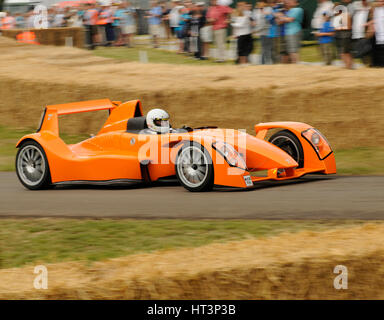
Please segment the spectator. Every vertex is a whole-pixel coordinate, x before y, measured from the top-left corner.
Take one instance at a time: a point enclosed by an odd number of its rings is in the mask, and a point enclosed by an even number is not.
[[[284,63],[289,63],[289,54],[287,50],[287,47],[285,33],[285,27],[286,29],[285,23],[282,18],[284,18],[288,10],[286,3],[287,2],[283,3],[277,1],[277,2],[274,8],[274,14],[278,28],[277,49],[278,54],[277,55],[279,59],[279,62]]]
[[[179,52],[177,53],[182,53],[186,52],[186,48],[187,48],[186,42],[188,42],[188,34],[189,22],[191,18],[188,8],[184,7],[180,10],[181,13],[179,22],[179,26],[177,30],[178,34],[178,38],[180,42]]]
[[[94,49],[95,47],[97,31],[98,14],[98,10],[96,8],[95,4],[89,4],[88,7],[89,8],[85,10],[83,17],[83,22],[85,30],[86,43],[89,49]]]
[[[16,21],[15,17],[11,16],[9,12],[7,12],[6,11],[5,16],[2,20],[2,27],[1,25],[2,30],[14,29],[16,25]]]
[[[125,4],[123,2],[118,5],[118,6],[114,12],[113,17],[113,21],[112,26],[113,24],[115,42],[114,45],[116,46],[120,46],[124,44],[123,42],[122,31],[121,26],[125,17],[126,12],[125,8]]]
[[[265,49],[264,47],[265,59],[265,63],[268,64],[276,63],[280,62],[280,41],[279,37],[280,31],[280,27],[278,24],[276,16],[280,10],[278,5],[276,4],[276,0],[268,0],[268,4],[263,10],[265,17],[269,27],[267,35],[264,41]]]
[[[113,22],[113,14],[112,10],[109,5],[103,3],[101,11],[99,13],[98,20],[98,24],[100,27],[99,31],[101,31],[104,46],[111,46],[113,41],[114,41],[114,29],[112,24]]]
[[[15,16],[15,27],[18,29],[24,29],[26,26],[25,18],[24,18],[23,14],[19,13],[16,13]]]
[[[171,36],[170,23],[169,18],[170,8],[168,7],[168,3],[163,3],[161,4],[162,12],[162,23],[165,31],[165,35],[168,40],[169,40]]]
[[[350,0],[343,0],[343,4],[347,9],[346,11],[341,9],[337,11],[333,20],[333,25],[335,29],[335,38],[338,52],[344,64],[347,69],[352,69],[352,63],[353,63],[351,54],[352,48],[351,38],[352,34],[351,29],[351,15],[350,13],[352,8]]]
[[[193,10],[190,25],[190,36],[191,48],[191,52],[193,52],[196,59],[201,59],[202,52],[202,48],[200,32],[201,28],[205,25],[205,21],[204,2],[198,2],[195,9]]]
[[[64,11],[61,9],[57,9],[55,13],[52,25],[55,28],[64,27],[66,24]],[[34,20],[34,15],[32,10],[32,16]]]
[[[172,6],[173,6],[169,13],[169,21],[171,32],[173,36],[177,37],[177,34],[176,29],[180,28],[179,27],[180,17],[181,14],[180,11],[183,7],[180,0],[172,0]]]
[[[384,0],[379,0],[376,2],[376,6],[373,11],[373,16],[374,36],[372,56],[372,67],[384,67]]]
[[[33,10],[32,10],[27,13],[27,22],[26,24],[28,29],[32,29],[35,28],[35,15]],[[53,17],[56,17],[56,13],[55,16]]]
[[[321,53],[324,61],[326,65],[331,65],[334,57],[333,47],[333,43],[334,29],[330,21],[330,15],[328,11],[323,12],[323,24],[319,31],[314,34],[318,37],[318,39],[320,46]]]
[[[153,41],[153,44],[154,48],[158,48],[158,39],[161,35],[160,24],[161,26],[162,9],[158,4],[156,1],[152,1],[151,4],[151,8],[149,11],[149,15],[147,16],[149,25],[149,32],[152,37]]]
[[[352,42],[353,56],[356,58],[361,58],[364,64],[369,65],[370,59],[369,54],[372,47],[371,44],[371,39],[366,39],[366,31],[368,24],[369,17],[371,8],[367,0],[362,0],[354,9],[354,13],[352,17]]]
[[[324,22],[323,18],[324,16],[324,12],[326,12],[330,17],[333,13],[334,4],[332,1],[328,0],[318,0],[317,3],[318,1],[317,7],[314,13],[311,23],[311,25],[315,32],[320,30],[323,26]]]
[[[249,13],[247,13],[247,7],[245,2],[238,2],[236,10],[233,15],[233,20],[232,24],[234,36],[237,38],[237,44],[238,60],[239,64],[244,64],[248,63],[248,58],[251,53],[253,49],[253,44],[252,33],[251,29],[252,25],[251,19]]]
[[[261,59],[260,64],[272,64],[272,38],[268,37],[271,25],[268,19],[268,15],[272,12],[272,8],[268,7],[264,0],[257,3],[257,8],[254,10],[253,15],[256,25],[255,31],[258,36],[259,34],[261,45]]]
[[[302,31],[302,24],[304,16],[304,12],[302,8],[296,6],[298,5],[297,0],[286,0],[286,5],[288,10],[285,15],[281,16],[280,20],[285,26],[285,39],[287,52],[291,63],[297,63],[299,60],[299,51],[301,43]]]
[[[202,48],[200,49],[202,50],[201,55],[201,60],[207,60],[209,56],[209,49],[210,45],[213,41],[213,31],[211,23],[207,21],[207,10],[204,6],[202,10],[203,10],[204,24],[200,30],[201,44]]]
[[[212,23],[214,38],[215,43],[217,52],[216,57],[216,62],[223,62],[225,59],[225,50],[227,34],[228,20],[231,13],[232,9],[227,6],[218,5],[217,0],[211,0],[211,6],[208,10],[207,15],[207,21]]]
[[[130,2],[126,2],[125,7],[125,11],[124,18],[122,21],[121,29],[122,33],[123,43],[128,47],[133,47],[134,43],[134,36],[136,33],[136,9],[132,6]]]

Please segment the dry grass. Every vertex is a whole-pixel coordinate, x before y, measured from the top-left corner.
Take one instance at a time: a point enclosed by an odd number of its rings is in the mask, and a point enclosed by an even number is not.
[[[382,70],[373,69],[347,70],[336,67],[295,66],[285,65],[241,67],[235,66],[197,66],[154,64],[142,64],[134,62],[124,62],[95,56],[84,50],[71,48],[22,45],[0,37],[0,117],[2,124],[21,127],[34,126],[44,105],[89,99],[109,97],[114,100],[125,100],[140,98],[143,102],[145,111],[154,106],[161,106],[170,111],[175,126],[186,124],[194,126],[208,124],[231,128],[244,128],[251,132],[255,123],[264,121],[289,120],[308,122],[317,127],[326,134],[333,146],[337,148],[382,145],[384,138],[384,95],[382,77]],[[96,115],[88,114],[81,117],[81,133],[97,131]],[[63,127],[71,133],[75,122],[71,121]]]
[[[383,299],[384,272],[383,257],[384,226],[371,224],[358,227],[321,232],[306,231],[294,234],[286,234],[266,239],[249,240],[219,244],[213,244],[197,248],[162,251],[150,254],[140,254],[87,265],[77,262],[48,265],[49,278],[47,290],[36,290],[32,287],[34,276],[32,267],[16,269],[5,269],[0,271],[0,298],[33,299],[320,299]],[[333,286],[335,275],[332,270],[338,264],[345,265],[348,269],[348,290],[335,290]]]

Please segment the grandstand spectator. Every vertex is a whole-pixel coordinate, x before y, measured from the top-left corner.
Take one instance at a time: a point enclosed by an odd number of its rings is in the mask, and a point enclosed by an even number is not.
[[[251,53],[253,49],[252,28],[252,23],[250,15],[247,8],[246,3],[241,1],[237,3],[237,7],[233,14],[233,21],[231,24],[233,28],[233,33],[237,40],[237,48],[238,60],[239,64],[248,64],[248,58]]]
[[[288,9],[285,15],[281,15],[279,19],[282,24],[284,24],[284,33],[286,48],[286,50],[289,56],[290,63],[297,63],[299,60],[299,52],[301,43],[302,31],[302,24],[304,16],[304,12],[302,8],[298,7],[297,0],[286,0],[286,8]]]
[[[233,10],[230,7],[218,4],[216,0],[211,0],[211,5],[208,10],[207,15],[207,21],[212,23],[213,32],[215,45],[216,45],[216,62],[221,62],[225,61],[225,50],[227,35],[227,29],[228,25],[229,17]]]
[[[156,1],[152,1],[151,4],[151,8],[149,11],[147,16],[148,20],[149,28],[149,32],[152,37],[153,43],[154,48],[158,48],[158,40],[161,35],[161,30],[160,28],[162,20],[161,21],[162,13],[162,9],[158,4]]]
[[[334,57],[333,44],[334,29],[330,21],[330,14],[327,10],[323,14],[323,23],[320,29],[315,34],[318,38],[318,39],[320,46],[321,53],[325,64],[327,65],[331,65]]]

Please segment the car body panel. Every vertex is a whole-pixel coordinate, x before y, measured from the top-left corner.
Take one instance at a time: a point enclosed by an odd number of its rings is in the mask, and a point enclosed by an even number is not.
[[[246,184],[246,177],[251,176],[252,183],[268,179],[281,180],[296,178],[308,173],[317,172],[327,174],[336,173],[336,167],[333,152],[326,159],[320,160],[310,142],[301,135],[302,132],[313,127],[306,124],[297,122],[276,122],[259,124],[255,126],[256,136],[252,136],[241,131],[229,129],[195,129],[191,131],[180,130],[165,134],[149,134],[141,132],[127,132],[127,125],[128,119],[143,116],[140,100],[133,100],[124,103],[104,99],[74,103],[46,106],[40,127],[37,133],[26,135],[17,144],[18,148],[24,140],[33,139],[40,144],[46,153],[50,169],[52,183],[83,181],[95,182],[117,180],[143,181],[148,179],[142,171],[145,166],[151,182],[175,175],[175,161],[180,148],[186,143],[193,142],[202,144],[211,157],[214,169],[214,184],[223,186],[245,188],[250,186]],[[76,144],[68,145],[59,137],[59,127],[58,116],[73,113],[95,111],[97,110],[109,110],[110,114],[107,120],[97,135]],[[303,147],[305,158],[303,168],[298,168],[298,163],[285,152],[276,146],[264,140],[269,129],[280,128],[289,130],[297,136]],[[222,154],[215,149],[214,144],[223,141],[230,144],[244,160],[245,167],[235,167],[225,160]],[[268,173],[264,176],[254,176],[253,173],[264,170]]]

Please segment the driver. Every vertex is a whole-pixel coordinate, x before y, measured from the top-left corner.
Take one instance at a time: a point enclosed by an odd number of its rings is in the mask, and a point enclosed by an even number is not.
[[[171,131],[171,127],[169,121],[169,114],[165,111],[161,109],[153,109],[148,112],[148,113],[146,117],[146,122],[149,129],[157,133],[168,133]]]

